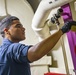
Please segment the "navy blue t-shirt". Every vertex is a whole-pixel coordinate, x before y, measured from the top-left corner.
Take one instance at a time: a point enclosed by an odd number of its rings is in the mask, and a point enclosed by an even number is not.
[[[0,75],[31,75],[30,70],[30,65],[29,64],[30,62],[27,57],[28,50],[30,46],[18,43],[14,43],[7,39],[4,39],[2,45],[0,47]]]

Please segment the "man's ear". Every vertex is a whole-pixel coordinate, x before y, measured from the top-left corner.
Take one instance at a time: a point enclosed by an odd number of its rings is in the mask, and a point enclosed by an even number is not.
[[[4,28],[4,31],[5,35],[10,35],[10,33],[9,28]]]
[[[9,30],[6,28],[4,28],[4,31],[7,32]]]
[[[8,34],[8,28],[4,28],[4,32]]]

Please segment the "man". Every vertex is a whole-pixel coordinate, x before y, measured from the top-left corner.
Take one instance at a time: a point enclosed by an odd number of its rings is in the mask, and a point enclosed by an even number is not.
[[[3,42],[1,46],[0,47],[0,75],[31,75],[30,72],[30,68],[29,63],[35,61],[39,59],[49,52],[55,45],[62,35],[67,32],[71,29],[72,25],[76,25],[76,21],[72,21],[65,23],[65,25],[55,33],[49,37],[33,46],[30,45],[30,46],[18,43],[21,41],[25,39],[26,38],[25,35],[25,29],[18,18],[14,16],[7,16],[7,17],[3,19],[0,23],[0,32],[3,38]]]
[[[7,17],[3,19],[0,23],[0,34],[2,35],[3,39],[3,41],[0,47],[0,75],[31,75],[30,71],[30,67],[29,63],[30,63],[39,59],[48,53],[55,45],[63,34],[67,32],[71,29],[72,25],[76,25],[76,21],[70,21],[66,23],[65,24],[64,26],[55,33],[54,34],[49,36],[49,37],[33,46],[29,45],[20,44],[19,42],[25,39],[26,39],[25,34],[25,29],[18,18],[14,16],[7,16]]]

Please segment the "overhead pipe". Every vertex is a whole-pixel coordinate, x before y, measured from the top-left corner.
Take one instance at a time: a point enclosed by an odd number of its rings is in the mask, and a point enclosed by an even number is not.
[[[71,2],[72,1],[74,0],[42,0],[39,5],[34,15],[32,22],[32,28],[35,32],[36,34],[39,38],[39,40],[42,40],[46,38],[51,35],[50,32],[49,27],[50,26],[46,25],[46,20],[49,15],[51,10],[53,9],[61,6]]]

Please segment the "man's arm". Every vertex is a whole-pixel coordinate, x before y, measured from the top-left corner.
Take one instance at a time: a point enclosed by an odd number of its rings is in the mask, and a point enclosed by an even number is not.
[[[76,26],[76,21],[69,21],[65,23],[64,26],[55,33],[42,41],[33,46],[34,47],[29,48],[28,53],[28,58],[31,62],[39,59],[48,53],[56,44],[62,35],[70,30],[73,25]]]
[[[58,31],[54,34],[42,41],[38,43],[32,47],[28,50],[28,58],[31,62],[39,59],[48,53],[55,45],[63,34],[64,33],[60,30]]]

